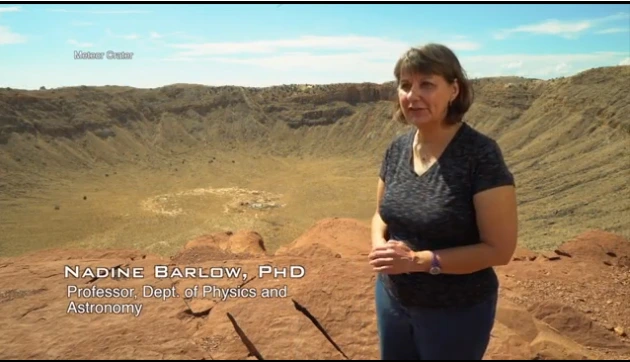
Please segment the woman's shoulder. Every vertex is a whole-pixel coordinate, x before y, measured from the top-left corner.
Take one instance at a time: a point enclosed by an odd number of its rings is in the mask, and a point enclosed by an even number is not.
[[[466,130],[467,136],[465,142],[459,142],[467,149],[462,149],[462,154],[467,153],[468,157],[472,156],[472,163],[468,164],[472,166],[475,177],[473,184],[475,193],[497,186],[506,185],[514,185],[514,177],[509,168],[504,157],[503,152],[497,141],[490,136],[466,124],[468,129]]]
[[[406,146],[411,144],[409,142],[413,140],[414,135],[416,131],[414,127],[409,129],[403,130],[393,136],[387,148],[389,152],[399,152],[403,150]]]
[[[461,147],[465,148],[466,153],[470,155],[474,155],[478,157],[482,157],[490,153],[501,152],[498,142],[491,136],[477,129],[468,123],[465,123],[461,126],[465,127],[464,132],[463,142],[459,143]]]

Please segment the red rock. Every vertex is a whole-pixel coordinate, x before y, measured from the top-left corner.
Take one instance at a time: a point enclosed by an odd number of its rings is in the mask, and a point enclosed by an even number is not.
[[[0,259],[0,358],[76,359],[80,358],[233,359],[283,359],[294,358],[333,359],[378,359],[378,341],[373,297],[374,275],[365,257],[369,244],[369,227],[349,219],[326,219],[316,225],[277,255],[266,255],[260,235],[251,231],[215,234],[197,238],[170,259],[133,251],[101,250],[50,250],[21,257]],[[601,253],[582,253],[588,245],[581,242],[565,249],[573,256],[571,262],[543,263],[516,262],[496,268],[502,285],[496,321],[486,359],[605,359],[619,359],[630,354],[630,345],[622,338],[627,332],[619,328],[613,333],[592,320],[614,321],[617,326],[630,325],[629,290],[618,286],[623,274],[611,275],[613,268],[602,268]],[[150,272],[145,279],[99,279],[90,284],[85,280],[70,280],[63,278],[61,271],[68,260],[80,266],[103,266],[128,265],[151,270],[155,264],[204,267],[239,267],[250,276],[246,279],[190,280],[155,280]],[[65,297],[68,283],[86,286],[135,288],[140,291],[146,284],[161,288],[174,287],[181,297],[164,300],[153,298],[88,300],[95,303],[143,302],[141,316],[105,314],[74,315],[65,313],[71,300]],[[299,279],[256,278],[257,268],[262,263],[280,267],[299,264],[306,269],[306,275]],[[244,291],[284,288],[289,295],[279,298],[246,298]],[[204,297],[182,299],[185,289],[212,284],[220,292]],[[625,246],[613,243],[616,238],[603,234],[608,239],[602,244],[621,253]],[[600,243],[596,232],[574,239]],[[610,304],[601,303],[602,295]]]

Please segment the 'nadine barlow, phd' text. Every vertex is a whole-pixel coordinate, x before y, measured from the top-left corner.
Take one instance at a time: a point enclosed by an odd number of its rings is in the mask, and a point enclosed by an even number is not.
[[[180,267],[165,265],[155,265],[153,268],[153,277],[157,279],[183,278],[202,279],[222,279],[226,278],[247,280],[248,276],[241,267]],[[83,278],[102,279],[106,278],[117,279],[126,278],[141,279],[145,278],[145,267],[125,267],[121,266],[109,267],[86,267],[65,265],[64,268],[64,278]],[[305,267],[298,265],[292,265],[285,267],[279,267],[268,265],[259,265],[257,269],[257,277],[261,279],[268,277],[276,279],[280,278],[285,279],[300,279],[304,277],[306,273]]]

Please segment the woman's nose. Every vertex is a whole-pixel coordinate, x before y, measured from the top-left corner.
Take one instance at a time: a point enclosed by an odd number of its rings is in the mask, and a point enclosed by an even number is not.
[[[414,85],[410,88],[408,93],[407,94],[407,98],[410,100],[414,99],[418,99],[420,96],[420,88]]]

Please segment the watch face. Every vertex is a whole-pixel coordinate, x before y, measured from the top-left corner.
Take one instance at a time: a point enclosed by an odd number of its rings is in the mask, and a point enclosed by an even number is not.
[[[440,274],[441,271],[439,267],[432,267],[429,271],[430,274],[435,275]]]

